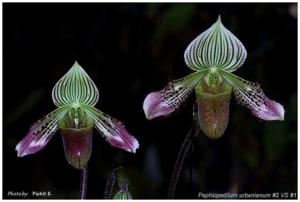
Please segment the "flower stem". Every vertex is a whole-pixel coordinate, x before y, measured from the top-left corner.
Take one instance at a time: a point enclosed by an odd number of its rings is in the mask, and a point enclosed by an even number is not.
[[[112,192],[116,179],[116,177],[114,171],[113,171],[107,180],[107,181],[103,197],[105,199],[112,199]]]
[[[193,141],[191,147],[189,154],[190,154],[188,158],[188,162],[189,172],[190,188],[192,192],[195,192],[195,184],[193,178],[194,180],[193,173],[193,162],[194,164],[193,157],[193,153],[195,144]]]
[[[173,199],[174,197],[177,185],[180,175],[183,165],[185,159],[187,154],[191,147],[193,140],[199,135],[200,131],[200,130],[196,122],[197,120],[196,116],[197,117],[196,113],[193,113],[193,123],[192,127],[188,133],[182,144],[179,152],[177,158],[174,168],[171,178],[168,191],[167,198],[169,199]],[[196,108],[194,106],[194,112]]]
[[[87,186],[88,172],[88,168],[86,167],[88,166],[84,167],[81,171],[80,189],[80,199],[84,199],[86,198]]]

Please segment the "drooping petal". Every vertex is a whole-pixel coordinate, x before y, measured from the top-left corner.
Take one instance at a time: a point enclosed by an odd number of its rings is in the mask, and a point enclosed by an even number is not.
[[[75,62],[71,69],[57,82],[52,91],[52,98],[55,105],[59,107],[67,104],[76,103],[84,104],[88,105],[93,106],[98,102],[99,95],[97,87],[82,67],[76,62]]]
[[[48,143],[53,136],[57,130],[57,124],[60,119],[64,116],[66,109],[66,107],[61,107],[63,108],[59,108],[45,116],[41,119],[32,125],[32,126],[27,134],[17,145],[15,149],[16,149],[18,157],[23,157],[23,156],[35,153],[44,148],[47,143]]]
[[[230,72],[234,71],[240,67],[246,59],[247,55],[246,50],[244,46],[237,37],[226,28],[222,24],[220,16],[219,16],[218,20],[208,29],[202,33],[189,44],[185,51],[184,55],[185,63],[192,69],[197,71],[202,69],[209,68],[214,68],[214,67],[226,70]]]
[[[226,71],[222,71],[222,75],[225,79],[233,88],[234,93],[237,100],[240,104],[250,109],[253,114],[259,118],[269,121],[276,120],[284,120],[284,109],[281,104],[266,97],[264,93],[259,84],[253,83],[245,80]]]
[[[143,108],[146,118],[150,120],[151,119],[162,116],[166,116],[178,109],[181,104],[185,101],[188,96],[192,91],[195,85],[200,81],[203,76],[208,70],[203,70],[198,72],[193,73],[181,79],[176,80],[171,82],[164,88],[160,91],[153,92],[147,95],[145,99],[143,104]]]
[[[135,137],[129,134],[122,123],[119,121],[115,119],[95,108],[90,106],[85,106],[85,111],[89,117],[91,117],[95,122],[95,126],[97,130],[101,133],[110,144],[115,147],[120,148],[129,152],[135,153],[137,148],[139,148],[139,144]]]

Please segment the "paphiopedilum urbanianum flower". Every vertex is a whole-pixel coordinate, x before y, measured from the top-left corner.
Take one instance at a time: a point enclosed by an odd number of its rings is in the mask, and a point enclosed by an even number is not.
[[[227,126],[229,117],[229,104],[232,91],[236,98],[237,102],[248,108],[256,116],[264,120],[284,120],[284,109],[281,104],[269,99],[264,93],[259,85],[245,80],[231,73],[241,67],[245,60],[247,55],[246,49],[239,39],[223,25],[219,16],[218,20],[208,29],[202,33],[191,42],[186,49],[184,55],[185,63],[195,72],[183,78],[171,82],[162,90],[150,93],[144,100],[143,108],[147,119],[152,119],[161,116],[167,116],[173,112],[184,102],[191,92],[195,89],[196,96],[198,107],[198,116],[201,128],[208,137],[215,138],[219,138],[224,132]]]
[[[120,148],[130,152],[134,153],[139,146],[138,141],[131,135],[127,131],[121,122],[105,114],[94,107],[98,101],[99,96],[97,88],[93,81],[79,64],[76,61],[69,71],[57,82],[52,91],[52,98],[54,103],[58,108],[35,123],[30,129],[28,133],[16,146],[17,154],[20,157],[38,152],[49,142],[58,129],[62,136],[65,154],[67,160],[74,168],[83,169],[86,165],[91,155],[92,149],[92,136],[94,126],[112,146]]]

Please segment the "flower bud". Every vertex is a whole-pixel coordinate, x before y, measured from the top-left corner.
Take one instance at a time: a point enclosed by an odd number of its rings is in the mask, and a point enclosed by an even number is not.
[[[132,199],[131,195],[129,191],[125,191],[121,190],[119,191],[114,195],[113,199],[120,200],[125,200]]]
[[[125,169],[122,167],[120,167],[116,169],[115,168],[114,172],[118,182],[119,190],[114,196],[113,199],[117,199],[122,200],[132,199],[131,195],[128,189],[129,183],[129,181],[125,172]]]

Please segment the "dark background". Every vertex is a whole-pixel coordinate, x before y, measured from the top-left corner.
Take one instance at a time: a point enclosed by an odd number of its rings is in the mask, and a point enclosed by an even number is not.
[[[286,110],[285,121],[265,122],[251,115],[248,110],[238,105],[232,96],[230,108],[230,122],[224,135],[219,140],[212,140],[203,135],[194,140],[193,151],[187,157],[176,192],[176,198],[197,198],[198,192],[264,193],[297,191],[297,4],[257,4],[229,4],[209,3],[187,4],[159,3],[65,4],[3,3],[3,10],[3,197],[8,198],[7,191],[51,191],[51,198],[78,198],[80,172],[72,168],[65,160],[61,137],[58,132],[45,149],[36,154],[20,158],[16,156],[15,146],[25,135],[33,122],[55,109],[51,96],[52,87],[69,69],[76,59],[94,81],[100,91],[100,98],[96,107],[122,121],[130,133],[140,141],[140,148],[135,155],[113,148],[94,130],[93,152],[89,165],[88,199],[102,198],[107,178],[111,170],[121,165],[125,167],[130,183],[130,191],[134,198],[165,198],[172,170],[181,144],[192,124],[192,107],[195,100],[194,95],[171,117],[148,121],[144,117],[142,106],[145,96],[152,91],[161,89],[170,81],[184,76],[192,72],[184,63],[183,54],[189,42],[214,23],[220,13],[223,24],[242,41],[248,52],[248,57],[244,65],[234,73],[248,80],[260,83],[267,96],[283,104]]]

